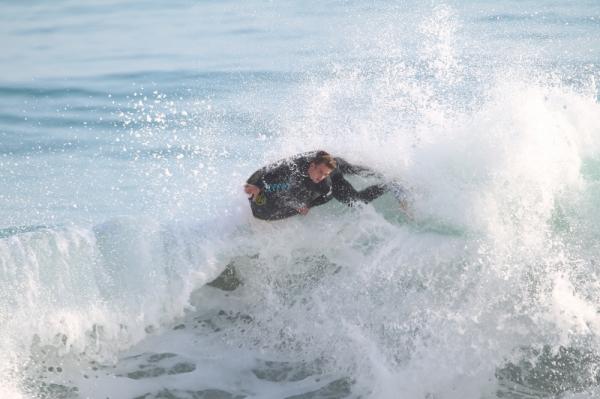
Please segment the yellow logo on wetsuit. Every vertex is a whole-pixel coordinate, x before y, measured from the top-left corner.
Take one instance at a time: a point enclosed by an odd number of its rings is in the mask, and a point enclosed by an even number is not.
[[[265,196],[264,192],[261,192],[255,197],[254,201],[257,205],[261,206],[265,204],[267,202],[266,195]]]

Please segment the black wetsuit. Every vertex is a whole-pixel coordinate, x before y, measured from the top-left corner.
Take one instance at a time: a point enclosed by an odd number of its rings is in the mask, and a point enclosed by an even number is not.
[[[309,208],[323,204],[334,198],[348,205],[357,202],[367,203],[379,197],[387,190],[383,184],[372,185],[361,191],[355,190],[349,182],[345,180],[343,174],[377,175],[372,171],[364,167],[353,165],[340,158],[335,158],[337,166],[328,177],[318,183],[313,183],[308,174],[308,167],[317,152],[309,152],[276,162],[257,171],[248,179],[247,183],[259,187],[261,191],[257,198],[250,199],[250,206],[255,217],[264,220],[278,220],[299,214],[299,209],[305,207]]]

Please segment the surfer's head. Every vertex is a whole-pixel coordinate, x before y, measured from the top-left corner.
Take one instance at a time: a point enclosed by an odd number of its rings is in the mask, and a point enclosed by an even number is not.
[[[318,183],[327,178],[332,171],[337,167],[336,162],[334,158],[328,153],[324,151],[318,151],[310,162],[308,169],[308,173],[310,178],[313,182]]]

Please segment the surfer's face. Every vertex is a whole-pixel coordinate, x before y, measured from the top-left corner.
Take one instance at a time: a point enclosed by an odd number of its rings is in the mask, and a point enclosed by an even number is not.
[[[308,169],[308,173],[310,178],[313,182],[318,183],[328,177],[332,170],[327,165],[323,164],[317,164],[311,163]]]

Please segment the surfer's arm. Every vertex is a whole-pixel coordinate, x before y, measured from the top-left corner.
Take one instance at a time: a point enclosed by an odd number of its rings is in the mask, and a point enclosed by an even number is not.
[[[383,178],[382,174],[362,165],[358,165],[352,164],[348,162],[342,158],[337,157],[335,158],[337,166],[336,169],[343,174],[358,175],[365,177],[370,177]]]
[[[290,176],[294,175],[294,165],[287,162],[280,161],[273,164],[268,165],[258,170],[251,175],[245,183],[256,186],[262,190],[266,188],[271,184],[284,182],[289,180]]]
[[[268,188],[270,184],[279,182],[287,179],[290,174],[290,167],[286,164],[281,164],[281,163],[263,167],[252,174],[247,180],[244,189],[247,194],[256,195]]]
[[[264,181],[263,179],[266,173],[266,168],[261,168],[255,172],[247,179],[246,184],[247,185],[255,186],[256,187],[260,190],[264,189],[265,185]]]
[[[347,205],[351,205],[356,202],[369,203],[385,193],[387,190],[386,186],[382,184],[378,184],[370,186],[358,192],[348,181],[344,179],[342,175],[339,174],[332,178],[333,186],[333,197],[339,201]]]
[[[244,187],[244,192],[249,195],[249,198],[253,199],[257,198],[260,193],[264,188],[265,184],[263,179],[266,172],[266,168],[261,168],[255,172],[248,178]]]

